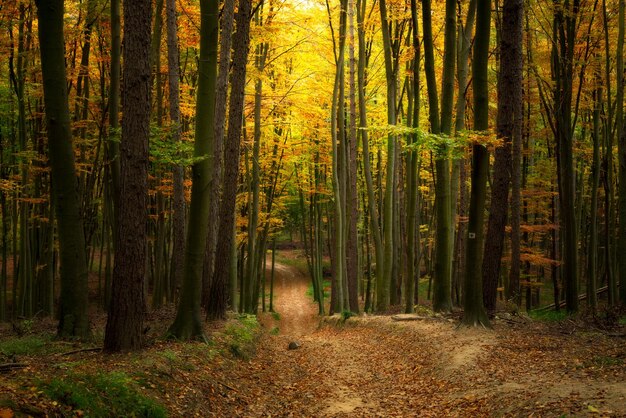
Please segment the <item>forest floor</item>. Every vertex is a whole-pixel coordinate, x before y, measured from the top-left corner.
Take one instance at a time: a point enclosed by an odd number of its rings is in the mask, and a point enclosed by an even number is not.
[[[297,267],[278,263],[276,269],[274,313],[260,314],[260,328],[253,317],[238,317],[208,326],[209,344],[170,342],[155,337],[141,354],[104,355],[87,345],[50,340],[37,352],[23,352],[9,361],[25,362],[25,369],[0,371],[0,417],[28,415],[41,416],[120,415],[123,408],[110,400],[115,396],[144,407],[145,416],[160,416],[142,403],[144,399],[154,399],[172,416],[262,417],[277,416],[353,417],[460,416],[626,416],[626,344],[624,327],[605,330],[572,320],[547,322],[509,315],[495,321],[493,330],[458,327],[458,318],[426,315],[415,321],[396,321],[390,316],[361,315],[343,320],[337,317],[319,319],[316,305],[307,294],[309,280]],[[150,335],[160,335],[172,312],[162,311],[152,315]],[[8,362],[7,356],[8,330],[0,328],[0,363]],[[289,342],[298,342],[298,349],[288,350]],[[134,387],[130,394],[116,387]],[[44,332],[33,330],[36,339]],[[99,391],[101,398],[89,397]]]

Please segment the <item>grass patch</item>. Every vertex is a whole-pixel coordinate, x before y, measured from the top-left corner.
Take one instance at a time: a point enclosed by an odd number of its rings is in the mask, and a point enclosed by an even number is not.
[[[275,327],[270,331],[270,335],[278,335],[280,332],[279,327]]]
[[[6,356],[21,355],[35,355],[50,351],[50,339],[39,336],[26,336],[24,337],[7,339],[7,340],[0,342],[0,353]]]
[[[605,356],[595,356],[592,361],[596,366],[603,367],[619,366],[623,364],[624,362],[622,359],[613,357]]]
[[[567,318],[568,314],[563,310],[559,311],[549,310],[542,311],[530,311],[529,314],[530,317],[535,320],[550,322],[559,322]]]
[[[626,325],[626,316],[624,316],[620,318],[618,322],[621,325]]]
[[[329,298],[330,298],[331,281],[328,279],[324,279],[323,282],[324,294],[324,298],[325,300]],[[314,299],[314,293],[313,284],[309,283],[306,293],[306,295],[313,299]]]
[[[275,311],[272,311],[271,314],[272,318],[277,321],[280,321],[281,317],[280,313]]]
[[[259,334],[260,326],[255,315],[241,315],[237,318],[237,322],[228,325],[224,331],[224,333],[227,337],[228,341],[228,346],[232,354],[236,357],[244,359],[248,359],[252,357],[255,351],[255,346],[256,340]]]
[[[75,374],[69,375],[65,378],[54,378],[50,382],[40,384],[40,388],[48,397],[76,411],[81,411],[85,416],[94,417],[125,416],[158,418],[168,416],[165,408],[152,399],[140,393],[134,381],[129,376],[122,372],[110,372],[112,373],[84,374]]]

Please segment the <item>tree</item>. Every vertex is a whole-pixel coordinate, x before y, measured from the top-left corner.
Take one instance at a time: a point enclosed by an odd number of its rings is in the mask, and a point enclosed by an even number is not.
[[[179,70],[179,58],[177,29],[176,6],[175,0],[166,0],[167,31],[168,65],[169,99],[169,110],[171,122],[172,138],[174,142],[180,141],[181,133]],[[174,234],[171,267],[171,277],[172,283],[168,293],[172,294],[174,289],[182,282],[184,261],[185,225],[184,169],[182,165],[178,164],[174,167],[173,176],[173,184],[174,188],[173,197],[174,203],[173,230]]]
[[[219,9],[217,0],[204,0],[200,2],[201,12],[199,75],[197,93],[194,156],[200,159],[192,165],[192,195],[190,205],[185,252],[183,284],[176,319],[167,332],[172,336],[179,339],[186,339],[203,336],[203,332],[200,312],[202,273],[208,225],[209,199],[216,198],[208,195],[212,169],[215,111],[215,91],[217,75],[217,57]]]
[[[235,286],[236,269],[235,232],[235,208],[239,167],[239,160],[246,74],[246,67],[250,38],[249,34],[250,26],[251,4],[250,0],[240,0],[238,10],[235,17],[236,25],[236,31],[233,37],[233,59],[231,83],[231,92],[229,105],[228,130],[224,152],[224,178],[222,199],[220,210],[219,240],[216,251],[215,268],[211,285],[211,296],[207,310],[207,315],[209,319],[225,318],[227,300],[225,299],[226,293],[223,289],[230,284]]]
[[[147,237],[148,149],[150,130],[150,58],[151,4],[150,0],[138,0],[131,2],[125,2],[123,6],[124,19],[123,84],[122,94],[123,98],[122,138],[120,146],[120,174],[119,217],[117,221],[117,228],[111,298],[105,334],[104,350],[112,352],[141,349],[145,305],[144,284]]]
[[[559,189],[560,219],[560,228],[563,244],[563,273],[566,301],[566,308],[569,313],[578,312],[578,228],[575,212],[575,182],[573,152],[572,102],[573,98],[574,52],[576,40],[576,28],[578,20],[579,0],[555,1],[553,28],[554,34],[554,41],[552,58],[555,83],[553,92],[555,107],[555,133]]]
[[[422,2],[423,12],[424,42],[425,55],[424,59],[429,101],[429,118],[432,133],[450,135],[452,126],[452,115],[454,91],[454,83],[456,31],[456,1],[446,0],[444,67],[442,85],[441,117],[438,113],[439,109],[436,83],[431,14],[431,2],[427,0]],[[441,146],[437,149],[435,193],[436,219],[437,223],[436,236],[436,249],[435,274],[433,298],[433,309],[437,311],[450,311],[452,306],[451,297],[451,237],[451,194],[450,169],[447,145],[443,141]]]
[[[471,190],[468,226],[468,237],[466,253],[466,268],[464,286],[464,312],[462,323],[472,326],[482,325],[491,326],[483,307],[481,277],[481,267],[484,232],[483,232],[487,179],[489,167],[489,154],[485,145],[477,143],[472,146],[473,157],[472,161]],[[477,0],[476,17],[476,31],[472,64],[474,104],[474,131],[485,132],[489,127],[488,62],[491,20],[491,0]]]
[[[485,307],[489,313],[495,313],[498,281],[504,244],[505,229],[508,209],[509,190],[512,163],[511,144],[515,141],[520,141],[522,116],[522,81],[523,4],[522,0],[505,0],[503,5],[500,41],[500,71],[498,75],[498,105],[497,128],[498,139],[502,137],[503,143],[496,148],[491,191],[491,204],[484,253],[490,256],[483,258],[482,268],[483,288],[483,299]],[[518,149],[515,157],[519,160],[520,154]],[[517,295],[517,290],[512,293]]]
[[[48,153],[52,175],[52,182],[58,226],[60,250],[61,280],[61,291],[58,314],[59,320],[58,333],[59,337],[79,337],[84,338],[90,335],[90,328],[88,316],[87,269],[82,217],[80,213],[80,206],[70,123],[69,106],[66,84],[66,74],[64,50],[64,0],[36,0],[37,8],[45,109],[48,134]]]

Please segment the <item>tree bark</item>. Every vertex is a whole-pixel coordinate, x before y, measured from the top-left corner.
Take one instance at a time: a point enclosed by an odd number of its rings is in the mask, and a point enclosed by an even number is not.
[[[502,14],[500,44],[500,71],[498,75],[498,102],[497,131],[498,137],[504,142],[496,148],[491,191],[491,204],[484,253],[490,255],[483,259],[482,269],[483,287],[483,302],[487,311],[492,314],[496,311],[497,288],[500,275],[501,261],[504,245],[505,229],[507,221],[512,158],[511,153],[511,146],[515,137],[521,136],[522,104],[522,49],[523,35],[522,31],[523,15],[523,0],[504,0]]]
[[[200,3],[201,13],[200,44],[200,55],[196,110],[196,123],[194,156],[203,158],[192,166],[192,188],[185,251],[183,281],[176,319],[167,332],[177,339],[203,338],[203,332],[200,308],[201,300],[202,273],[208,225],[209,200],[216,197],[209,195],[213,157],[215,106],[215,92],[217,72],[217,52],[219,29],[218,25],[219,13],[218,0],[202,0]]]
[[[236,24],[236,31],[233,37],[233,61],[231,83],[231,93],[229,107],[228,132],[225,143],[224,158],[224,174],[223,191],[219,221],[219,234],[221,238],[218,242],[216,250],[215,266],[206,316],[210,319],[219,319],[225,317],[227,301],[223,290],[233,278],[232,270],[236,270],[235,232],[235,204],[239,171],[239,159],[246,73],[246,66],[250,39],[249,34],[250,28],[251,0],[240,0],[238,10],[235,18]]]
[[[481,279],[481,270],[484,233],[483,229],[486,194],[489,165],[489,153],[485,146],[480,144],[473,144],[473,161],[471,177],[471,189],[468,228],[468,238],[466,252],[466,269],[464,285],[464,315],[462,321],[466,326],[491,326],[483,306]],[[491,20],[491,0],[477,0],[476,19],[476,31],[472,64],[474,105],[474,131],[485,132],[489,126],[488,108],[489,104],[488,85],[488,63]]]
[[[117,222],[117,231],[111,300],[105,334],[104,347],[106,351],[113,352],[139,349],[142,344],[144,309],[145,309],[144,278],[146,269],[148,169],[148,144],[150,132],[150,60],[151,2],[147,0],[139,0],[132,2],[125,2],[123,7],[125,27],[124,41],[123,100],[122,140],[120,145],[121,175],[119,203],[119,218]]]
[[[63,20],[64,14],[64,0],[36,0],[39,25],[39,34],[46,120],[48,135],[49,157],[57,218],[60,249],[61,279],[61,291],[58,314],[59,318],[58,335],[62,337],[87,337],[90,333],[88,314],[87,271],[85,245],[72,143],[64,52]]]

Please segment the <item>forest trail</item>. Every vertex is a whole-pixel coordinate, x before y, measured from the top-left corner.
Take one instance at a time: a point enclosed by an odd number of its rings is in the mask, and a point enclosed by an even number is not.
[[[242,416],[328,417],[485,416],[557,416],[564,412],[582,416],[600,413],[604,416],[626,416],[626,367],[603,367],[598,361],[584,364],[582,359],[594,359],[594,346],[584,345],[573,335],[540,335],[534,323],[516,327],[496,325],[496,331],[458,328],[454,321],[440,318],[413,322],[394,322],[389,317],[363,316],[349,319],[345,324],[333,319],[319,320],[316,305],[306,293],[309,281],[298,269],[284,264],[276,264],[275,309],[281,315],[279,320],[262,314],[262,322],[267,331],[278,326],[279,333],[265,332],[259,342],[256,353],[250,360],[220,371],[233,388],[212,401],[217,415]],[[614,358],[626,358],[626,350],[621,341],[606,340],[602,350],[610,350]],[[296,341],[302,345],[297,350],[288,350],[289,341]]]

